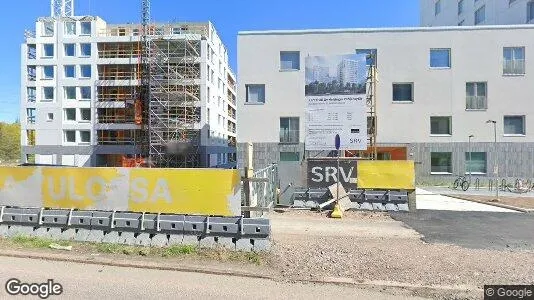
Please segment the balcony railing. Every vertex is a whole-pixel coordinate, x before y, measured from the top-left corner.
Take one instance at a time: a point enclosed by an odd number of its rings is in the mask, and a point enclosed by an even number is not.
[[[27,124],[35,124],[36,117],[34,116],[28,116],[27,119]]]
[[[280,128],[280,143],[291,143],[291,144],[295,143],[299,143],[299,130],[289,130]]]
[[[516,59],[514,60],[504,60],[503,65],[503,74],[508,75],[521,75],[525,74],[525,60],[523,59]]]
[[[28,95],[27,97],[27,101],[30,102],[36,102],[36,95]]]
[[[466,99],[466,109],[480,110],[487,109],[487,100],[486,96],[467,96]]]

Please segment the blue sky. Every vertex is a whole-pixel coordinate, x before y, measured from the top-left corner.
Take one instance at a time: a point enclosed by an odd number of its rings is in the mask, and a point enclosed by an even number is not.
[[[228,49],[231,66],[236,71],[236,48],[237,32],[244,30],[293,29],[326,28],[415,26],[419,23],[419,0],[305,0],[300,1],[294,0],[207,0],[193,1],[171,0],[152,0],[152,20],[158,22],[181,21],[212,21]],[[24,39],[24,29],[32,29],[38,17],[50,15],[50,0],[19,0],[17,1],[3,1],[4,14],[0,21],[0,26],[3,30],[3,42],[0,51],[3,67],[0,73],[0,121],[13,122],[19,116],[20,88],[20,46]],[[140,0],[75,0],[76,15],[98,15],[110,23],[140,22]]]

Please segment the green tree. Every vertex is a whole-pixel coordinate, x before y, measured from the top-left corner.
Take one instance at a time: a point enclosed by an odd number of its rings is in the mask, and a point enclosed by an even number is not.
[[[10,161],[14,161],[20,159],[20,143],[20,123],[17,122],[9,124],[9,123],[0,122],[0,160],[3,162]]]

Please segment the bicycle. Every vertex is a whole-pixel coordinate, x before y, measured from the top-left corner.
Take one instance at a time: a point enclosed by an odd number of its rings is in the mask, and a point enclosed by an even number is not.
[[[455,180],[453,184],[453,189],[458,189],[460,186],[463,191],[467,191],[469,189],[471,182],[471,178],[464,175],[459,175]]]

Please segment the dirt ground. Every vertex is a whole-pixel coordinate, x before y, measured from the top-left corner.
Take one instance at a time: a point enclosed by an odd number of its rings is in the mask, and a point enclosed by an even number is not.
[[[471,195],[461,195],[461,198],[467,200],[475,200],[487,202],[503,204],[521,208],[528,209],[534,209],[534,197],[510,197],[506,196],[502,197],[499,197],[499,201],[494,201],[495,197],[493,196]],[[453,195],[450,197],[458,197],[458,195]]]
[[[452,289],[438,294],[434,291],[418,296],[425,296],[441,298],[480,298],[482,285],[504,283],[526,284],[534,281],[534,252],[513,250],[505,251],[470,249],[444,244],[428,244],[422,241],[419,234],[402,223],[393,220],[388,215],[357,212],[345,213],[346,218],[339,220],[328,219],[325,215],[320,215],[309,212],[287,213],[271,215],[273,232],[274,246],[272,266],[286,278],[308,278],[343,277],[365,282],[394,282],[417,286],[438,286]],[[464,292],[453,291],[455,288]]]

